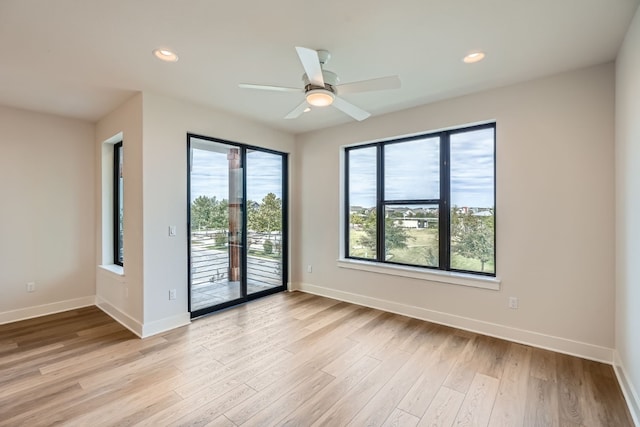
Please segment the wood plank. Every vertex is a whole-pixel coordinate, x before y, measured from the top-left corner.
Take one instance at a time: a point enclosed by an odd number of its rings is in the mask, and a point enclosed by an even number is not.
[[[633,420],[628,416],[623,403],[624,397],[620,388],[613,376],[613,370],[611,367],[595,361],[583,360],[584,375],[586,392],[581,398],[584,402],[583,406],[586,408],[589,414],[587,424],[597,426],[633,426]]]
[[[223,419],[231,425],[235,425],[223,415],[224,412],[255,395],[255,391],[243,384],[239,386],[215,399],[209,399],[207,403],[197,408],[193,408],[184,412],[188,413],[171,424],[166,418],[160,418],[157,425],[170,425],[190,427],[194,426],[209,425],[217,420]]]
[[[450,388],[443,386],[438,391],[426,411],[419,424],[420,427],[437,427],[452,426],[465,397],[464,394]]]
[[[280,421],[307,401],[320,392],[329,384],[335,380],[333,376],[321,371],[315,371],[313,375],[267,406],[262,409],[244,423],[237,423],[246,426],[256,426],[256,427],[280,425]],[[235,422],[233,418],[227,415],[229,419]]]
[[[432,353],[432,348],[428,340],[419,350],[414,353],[407,361],[389,380],[369,401],[357,415],[351,420],[349,425],[354,426],[359,426],[363,425],[370,426],[382,425],[395,409],[400,402],[425,370],[429,368],[423,361]]]
[[[454,423],[458,426],[480,427],[489,425],[489,421],[499,385],[499,380],[494,377],[478,373],[474,377],[472,383],[458,412],[456,419]]]
[[[455,364],[460,352],[470,342],[469,338],[456,335],[451,335],[444,340],[440,346],[436,347],[429,357],[425,361],[426,366],[424,371],[418,378],[411,389],[407,393],[403,399],[398,405],[398,408],[420,418],[424,415],[436,395]]]
[[[555,382],[557,381],[556,374],[556,360],[555,353],[548,350],[536,348],[532,348],[531,355],[531,376],[542,380]]]
[[[348,392],[367,376],[368,374],[380,364],[380,361],[364,355],[347,370],[346,369],[341,377],[336,377],[336,379],[316,395],[311,397],[302,405],[282,420],[279,425],[292,427],[295,426],[304,427],[314,422],[327,412],[342,396]]]
[[[556,363],[558,383],[558,392],[561,424],[568,423],[572,423],[580,425],[584,423],[586,414],[581,397],[585,391],[584,386],[584,373],[581,359],[562,354],[556,354]]]
[[[528,379],[530,375],[531,351],[530,347],[512,343],[509,348],[503,373],[500,382],[497,396],[493,407],[489,425],[499,427],[510,427],[523,426],[525,417],[525,406],[526,400],[522,399],[521,396],[526,396],[528,388]]]
[[[396,408],[389,416],[382,425],[382,427],[416,427],[420,421],[420,418],[414,416],[408,413]]]
[[[206,427],[236,427],[236,425],[223,415],[209,423],[204,426]]]
[[[353,388],[344,395],[321,417],[311,425],[347,425],[351,420],[367,403],[407,361],[410,356],[408,352],[396,351],[391,354],[367,376]]]
[[[444,386],[455,390],[461,393],[466,394],[471,384],[476,373],[476,360],[475,358],[478,347],[478,337],[474,335],[466,344],[464,348],[458,357],[453,367],[444,381]]]
[[[559,417],[558,396],[557,383],[550,380],[545,380],[531,376],[528,381],[525,403],[525,412],[524,425],[535,427],[556,427],[560,425]]]
[[[633,425],[613,370],[607,365],[516,344],[410,318],[303,293],[296,292],[278,294],[196,320],[191,324],[141,341],[94,306],[0,326],[0,426],[45,425],[145,425],[234,426],[233,421],[249,425],[305,426],[314,425],[379,425],[392,426],[445,425],[604,426],[628,427]]]
[[[317,381],[320,384],[326,385],[333,377],[321,371],[316,370],[310,363],[293,370],[290,375],[288,375],[259,392],[241,404],[225,412],[225,416],[237,425],[242,424],[262,410],[267,408],[282,397],[286,395],[287,391],[291,389],[295,390],[305,383],[309,383],[313,384]]]

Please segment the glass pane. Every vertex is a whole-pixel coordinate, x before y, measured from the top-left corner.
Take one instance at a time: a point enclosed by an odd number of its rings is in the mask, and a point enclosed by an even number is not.
[[[247,293],[249,294],[262,291],[283,285],[283,211],[282,200],[283,182],[282,178],[283,170],[283,155],[251,150],[247,150],[247,231],[248,254],[247,263]]]
[[[118,165],[117,166],[117,210],[118,214],[117,223],[117,263],[122,266],[124,262],[124,256],[123,239],[124,235],[123,224],[124,186],[123,179],[123,147],[121,143],[117,147],[117,153],[116,153]]]
[[[239,148],[207,141],[196,140],[193,144],[191,170],[191,305],[193,311],[227,302],[241,297],[242,215],[242,173]]]
[[[420,266],[439,267],[439,243],[438,236],[439,212],[438,205],[389,205],[385,206],[385,260],[392,262]]]
[[[367,148],[352,149],[347,151],[349,169],[348,174],[349,226],[348,225],[349,241],[348,256],[361,258],[376,259],[376,241],[377,237],[376,224],[376,207],[377,199],[376,194],[377,178],[376,173],[377,165],[376,157],[377,147],[365,147]]]
[[[494,241],[495,227],[494,174],[494,128],[488,128],[474,131],[453,134],[450,139],[451,185],[451,268],[461,270],[489,273],[495,273],[495,254]]]
[[[399,200],[433,200],[439,198],[440,184],[440,174],[439,170],[440,160],[440,137],[429,138],[390,144],[384,146],[384,199],[388,201]]]

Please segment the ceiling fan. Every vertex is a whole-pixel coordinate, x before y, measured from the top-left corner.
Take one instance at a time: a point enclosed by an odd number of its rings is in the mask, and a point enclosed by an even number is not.
[[[302,77],[304,88],[296,88],[242,83],[238,85],[243,88],[277,91],[284,92],[304,92],[305,100],[284,117],[287,119],[293,119],[310,110],[311,106],[316,107],[322,107],[331,105],[357,120],[361,121],[369,117],[370,113],[344,100],[339,96],[348,93],[393,89],[399,88],[401,84],[398,76],[391,76],[354,82],[346,84],[339,84],[339,77],[334,73],[324,69],[324,65],[328,62],[331,56],[327,50],[317,50],[301,47],[295,47],[305,72]]]

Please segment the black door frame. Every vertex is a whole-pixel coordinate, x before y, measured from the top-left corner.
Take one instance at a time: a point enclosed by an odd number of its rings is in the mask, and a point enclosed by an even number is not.
[[[281,152],[274,150],[192,133],[187,133],[187,227],[188,231],[187,248],[188,275],[187,279],[188,293],[188,309],[192,319],[259,298],[279,292],[287,290],[289,264],[288,247],[288,209],[289,205],[288,194],[288,153]],[[215,305],[192,311],[191,306],[191,174],[192,157],[191,152],[192,146],[191,142],[192,138],[228,145],[232,145],[240,149],[242,170],[242,190],[243,194],[242,207],[242,236],[241,297]],[[247,237],[247,223],[246,216],[247,208],[246,187],[247,183],[246,176],[246,158],[247,150],[258,151],[282,156],[282,235],[281,240],[282,262],[282,282],[280,286],[251,294],[247,294],[247,258],[248,254]]]

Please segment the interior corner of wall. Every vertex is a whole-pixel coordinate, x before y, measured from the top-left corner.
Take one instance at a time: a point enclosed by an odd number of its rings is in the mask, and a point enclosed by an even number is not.
[[[143,324],[129,315],[120,310],[108,301],[102,297],[96,295],[96,306],[99,308],[116,321],[128,329],[140,338],[144,338],[143,331]]]
[[[640,426],[640,397],[637,391],[627,373],[626,369],[618,351],[614,349],[613,362],[613,366],[615,374],[632,417],[634,422],[638,426]]]

